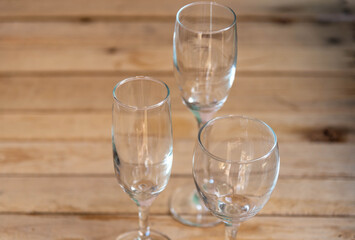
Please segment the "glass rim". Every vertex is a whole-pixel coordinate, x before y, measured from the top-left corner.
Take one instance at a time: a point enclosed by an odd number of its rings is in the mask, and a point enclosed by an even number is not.
[[[113,89],[113,97],[115,101],[115,102],[124,107],[135,111],[140,110],[147,110],[156,108],[162,105],[166,102],[167,102],[170,96],[170,90],[167,84],[164,82],[160,80],[147,76],[136,76],[134,77],[130,77],[123,80],[122,80],[115,85]],[[143,107],[139,107],[127,104],[119,100],[116,95],[116,90],[122,85],[126,83],[134,81],[138,81],[139,80],[146,80],[154,82],[159,84],[165,87],[167,92],[166,96],[160,101],[154,104],[145,106]]]
[[[215,2],[209,1],[211,2],[205,1],[201,1],[197,2],[193,2],[186,5],[185,5],[179,9],[176,15],[176,21],[179,25],[188,30],[192,32],[198,33],[213,34],[214,34],[226,31],[236,25],[236,15],[233,9],[225,5]],[[221,7],[229,11],[233,14],[233,22],[229,25],[227,27],[212,31],[199,31],[188,27],[182,23],[181,24],[180,18],[179,18],[182,11],[187,8],[196,5],[213,5]]]
[[[207,155],[216,160],[224,163],[239,164],[247,164],[265,159],[266,158],[274,151],[278,144],[277,137],[275,133],[271,127],[263,121],[256,118],[240,115],[224,115],[226,116],[217,117],[210,120],[203,125],[200,129],[198,133],[198,142],[201,148]],[[203,130],[214,122],[222,119],[226,119],[228,118],[232,118],[245,119],[260,123],[261,124],[265,126],[270,132],[273,137],[273,144],[271,148],[265,154],[260,157],[242,161],[241,160],[229,159],[222,158],[213,154],[205,148],[201,141],[201,134]]]

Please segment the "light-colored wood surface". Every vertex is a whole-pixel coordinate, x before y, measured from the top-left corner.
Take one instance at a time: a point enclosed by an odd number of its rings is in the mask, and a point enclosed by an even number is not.
[[[0,206],[0,212],[7,213],[34,213],[38,214],[47,213],[51,213],[72,214],[76,213],[117,214],[123,213],[136,214],[137,208],[131,199],[120,188],[113,176],[48,176],[12,177],[1,178],[2,184],[2,203]],[[278,185],[267,205],[261,210],[260,215],[267,215],[324,216],[341,216],[352,217],[355,210],[355,191],[346,191],[354,186],[355,181],[347,179],[326,179],[322,178],[318,179],[287,178],[281,177],[278,181]],[[169,184],[165,191],[158,196],[151,208],[151,214],[169,215],[168,205],[169,198],[177,187],[193,183],[192,176],[175,177],[173,176],[170,180]]]
[[[2,27],[3,36],[0,40],[0,55],[8,61],[0,61],[0,72],[53,72],[64,71],[87,72],[100,71],[104,72],[127,71],[131,72],[158,71],[170,72],[172,68],[172,51],[171,47],[174,22],[173,19],[162,22],[153,21],[149,23],[130,21],[119,22],[95,21],[89,24],[80,22],[45,22],[40,25],[36,22],[3,22]],[[324,25],[313,22],[297,22],[290,24],[282,24],[266,22],[241,22],[238,26],[238,71],[273,72],[277,71],[314,72],[323,71],[333,73],[345,72],[354,73],[352,50],[354,46],[352,35],[352,25],[348,23],[343,23]],[[72,61],[72,59],[80,59],[80,61]]]
[[[181,102],[179,92],[172,75],[172,37],[175,15],[179,8],[190,1],[136,0],[132,1],[116,0],[63,0],[18,1],[0,0],[0,240],[37,239],[75,240],[84,239],[114,239],[119,234],[137,227],[137,208],[114,180],[110,136],[111,114],[111,94],[114,84],[127,77],[137,75],[150,75],[167,82],[171,89],[174,135],[174,160],[171,180],[167,187],[155,201],[151,209],[151,226],[175,239],[223,239],[223,226],[200,229],[185,226],[173,220],[168,211],[169,196],[176,187],[191,183],[191,157],[197,129],[194,117]],[[272,126],[278,136],[281,156],[280,178],[269,202],[258,216],[242,224],[237,239],[309,240],[338,239],[354,240],[355,236],[355,74],[354,5],[352,1],[328,0],[259,0],[243,1],[225,0],[220,2],[230,5],[238,14],[238,63],[236,79],[226,103],[217,115],[233,113],[258,117]]]
[[[21,19],[25,18],[34,19],[57,19],[83,17],[120,18],[125,17],[131,19],[141,18],[156,19],[161,19],[165,17],[173,18],[179,8],[192,1],[186,0],[176,1],[170,0],[166,1],[156,0],[147,1],[143,0],[136,0],[132,2],[128,2],[124,0],[102,0],[99,5],[95,0],[64,0],[59,2],[55,0],[41,0],[31,3],[25,0],[11,1],[13,0],[0,0],[0,16],[5,19]],[[331,19],[333,14],[345,14],[355,6],[350,1],[322,0],[301,0],[297,1],[293,0],[285,0],[281,2],[277,0],[266,0],[262,1],[256,0],[244,1],[236,0],[219,0],[218,2],[225,4],[235,9],[236,13],[246,19],[260,17],[268,17],[272,19],[282,17],[287,18],[291,17],[302,20],[322,18]]]
[[[282,76],[272,76],[264,74],[257,76],[249,76],[244,74],[238,75],[229,96],[222,109],[226,111],[233,111],[248,112],[252,111],[265,112],[347,112],[355,109],[355,101],[352,97],[355,93],[354,78],[350,76],[319,76],[313,77],[305,76],[301,77],[288,75]],[[104,111],[109,112],[111,108],[111,96],[112,88],[119,80],[131,76],[126,74],[103,76],[58,76],[54,74],[42,76],[0,76],[0,111],[6,112],[23,111],[40,111],[44,112],[65,111]],[[171,98],[173,111],[182,110],[188,111],[181,101],[179,91],[171,91]],[[171,74],[162,74],[152,73],[154,77],[163,80],[174,89],[178,89]],[[65,94],[66,98],[61,98]]]
[[[66,240],[93,239],[108,240],[115,239],[118,232],[122,232],[129,231],[135,225],[137,220],[135,217],[123,215],[81,215],[77,216],[59,215],[9,215],[5,214],[0,216],[0,222],[4,222],[0,227],[3,239],[21,239],[28,240],[33,239],[44,240],[51,239]],[[256,216],[247,223],[242,225],[238,234],[239,239],[251,240],[260,239],[265,239],[282,240],[287,239],[294,240],[305,239],[309,240],[330,239],[353,239],[354,226],[355,222],[353,218],[303,217],[260,217]],[[172,239],[181,240],[218,240],[223,239],[223,225],[211,228],[199,228],[185,227],[178,223],[169,216],[155,216],[151,217],[151,225],[153,228],[170,235]]]
[[[89,141],[108,140],[111,138],[110,134],[111,116],[111,112],[83,112],[72,110],[74,111],[56,112],[29,112],[31,113],[11,112],[0,115],[0,130],[2,133],[1,140],[62,140],[66,141],[73,140],[85,140]],[[314,112],[300,113],[296,112],[288,113],[276,112],[272,113],[266,112],[242,112],[238,110],[225,111],[221,110],[217,115],[233,114],[244,114],[262,119],[273,128],[274,128],[280,142],[293,141],[297,142],[302,141],[319,141],[354,142],[354,121],[355,113],[351,112],[347,113],[329,112]],[[172,113],[173,119],[174,139],[186,139],[190,138],[194,139],[197,135],[196,123],[191,113],[183,111],[178,111]]]
[[[21,44],[15,45],[7,44],[0,47],[0,53],[6,61],[0,62],[0,72],[12,72],[16,71],[21,72],[40,72],[75,71],[84,72],[101,71],[105,72],[122,71],[136,72],[149,71],[171,71],[172,65],[172,55],[171,44],[162,44],[153,46],[145,45],[144,37],[141,42],[134,48],[125,48],[124,44],[118,46],[105,43],[101,45],[88,45],[84,44],[72,45],[61,44],[55,45],[39,45]],[[292,45],[285,45],[281,44],[272,46],[254,45],[245,45],[241,43],[238,50],[238,59],[237,68],[241,71],[269,72],[282,71],[295,71],[316,72],[323,71],[332,73],[347,72],[353,73],[351,47],[342,46],[340,47],[329,47],[326,52],[321,46],[304,45],[302,46]],[[72,61],[72,59],[80,59],[80,61]],[[173,32],[164,32],[170,35]],[[133,34],[132,38],[137,38]],[[55,60],[52,56],[56,56]]]
[[[62,175],[89,175],[98,174],[101,176],[112,176],[112,166],[111,141],[105,141],[30,141],[32,142],[26,141],[8,141],[0,142],[0,159],[1,163],[0,174],[12,176]],[[348,178],[355,177],[353,155],[354,143],[347,143],[315,142],[287,142],[281,143],[280,153],[282,157],[282,170],[279,176],[286,177],[333,178]],[[190,146],[194,145],[194,140],[176,140],[174,143],[174,159],[172,171],[173,175],[187,175],[191,174],[191,163],[192,150]]]

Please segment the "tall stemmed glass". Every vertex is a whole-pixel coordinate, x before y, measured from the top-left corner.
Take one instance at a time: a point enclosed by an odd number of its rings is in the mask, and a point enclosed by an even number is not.
[[[176,18],[173,46],[173,57],[175,77],[180,90],[183,102],[193,113],[197,120],[199,128],[210,119],[222,106],[226,100],[235,77],[237,56],[237,39],[236,16],[232,9],[214,2],[197,2],[185,6],[178,11]],[[192,183],[191,185],[175,190],[170,202],[170,211],[177,220],[188,225],[197,226],[211,226],[219,222],[217,219],[211,216],[200,200]]]
[[[279,153],[276,135],[270,127],[260,120],[241,116],[229,116],[217,118],[210,121],[201,128],[198,135],[198,143],[195,149],[193,161],[193,173],[195,182],[197,189],[205,204],[212,213],[226,223],[226,229],[225,240],[236,239],[237,231],[240,223],[249,219],[257,214],[263,207],[269,199],[272,192],[276,184],[279,172]]]
[[[114,100],[113,105],[112,139],[114,162],[114,167],[117,179],[120,185],[123,189],[138,206],[139,214],[139,230],[129,232],[119,236],[116,240],[144,240],[169,239],[168,237],[155,231],[151,231],[148,224],[148,215],[150,206],[159,193],[166,187],[171,171],[173,152],[173,147],[169,87],[164,82],[147,77],[134,77],[123,80],[116,85],[113,91]]]

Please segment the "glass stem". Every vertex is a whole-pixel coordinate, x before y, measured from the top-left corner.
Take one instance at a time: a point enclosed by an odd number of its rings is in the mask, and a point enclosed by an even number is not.
[[[238,229],[240,225],[239,223],[235,224],[225,224],[225,240],[236,240],[237,236]]]
[[[199,130],[206,122],[203,122],[199,120],[201,119],[197,119],[198,127]]]
[[[213,114],[216,112],[204,113],[199,112],[198,117],[196,115],[196,118],[198,126],[198,132],[201,128],[201,127],[211,119],[213,118]],[[195,191],[194,196],[194,202],[197,202],[196,198],[197,199],[199,199],[199,205],[203,208],[205,212],[208,211],[207,207],[201,202],[204,202],[200,198],[197,192],[198,191]],[[210,166],[209,166],[205,168],[208,172],[208,176],[210,176]],[[195,148],[197,147],[198,143],[196,142]]]
[[[197,116],[195,115],[197,122],[198,126],[198,130],[207,122],[211,119],[213,118],[213,116],[214,112],[209,113],[205,113],[199,112]]]
[[[150,206],[140,206],[138,207],[139,221],[139,239],[149,239],[150,234],[150,230],[148,220],[149,210]]]

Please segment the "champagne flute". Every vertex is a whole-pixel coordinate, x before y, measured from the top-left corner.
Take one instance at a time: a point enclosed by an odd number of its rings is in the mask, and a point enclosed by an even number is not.
[[[170,176],[173,156],[173,145],[169,88],[164,82],[147,77],[134,77],[123,80],[114,87],[113,94],[114,99],[112,113],[113,117],[112,130],[112,136],[113,154],[115,174],[119,183],[122,188],[138,206],[139,214],[139,230],[129,232],[119,236],[116,240],[142,240],[147,239],[152,240],[169,239],[168,237],[158,232],[150,230],[148,223],[148,215],[151,204],[161,191],[163,191],[167,184]]]
[[[192,112],[196,118],[199,128],[205,123],[213,117],[214,113],[218,111],[223,105],[227,98],[235,77],[237,56],[237,39],[236,16],[232,9],[214,2],[197,2],[186,5],[179,10],[176,17],[173,46],[173,52],[174,72],[180,91],[183,102]],[[200,200],[193,184],[177,189],[173,194],[170,201],[170,210],[175,219],[185,224],[192,226],[212,226],[220,221],[212,216]]]
[[[256,215],[263,207],[269,199],[272,192],[276,184],[279,172],[279,153],[276,135],[270,127],[260,120],[241,116],[230,115],[213,119],[204,125],[200,130],[198,136],[198,143],[196,146],[193,159],[193,173],[196,186],[199,193],[205,204],[209,210],[226,224],[226,230],[225,239],[228,240],[236,239],[238,228],[241,222],[245,221]]]

